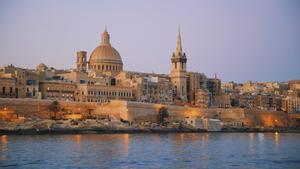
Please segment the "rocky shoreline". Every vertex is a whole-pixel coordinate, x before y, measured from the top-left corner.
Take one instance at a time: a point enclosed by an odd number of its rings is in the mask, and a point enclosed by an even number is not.
[[[55,120],[36,119],[32,120],[26,120],[22,122],[14,122],[0,121],[0,135],[31,135],[54,134],[106,134],[129,133],[193,133],[216,132],[270,132],[293,133],[300,133],[300,129],[296,128],[231,128],[224,128],[220,131],[209,131],[202,129],[193,128],[192,126],[181,123],[175,123],[159,124],[147,122],[143,123],[132,123],[132,124],[118,120],[98,120],[94,119],[80,120]]]
[[[276,132],[281,133],[300,133],[300,130],[279,130],[281,131],[275,130],[231,130],[213,131],[209,131],[198,129],[145,129],[132,129],[134,130],[129,129],[125,130],[107,129],[61,129],[45,130],[27,129],[25,130],[0,130],[0,135],[43,135],[52,134],[57,135],[78,134],[138,134],[145,133],[143,134],[160,133],[272,133]]]

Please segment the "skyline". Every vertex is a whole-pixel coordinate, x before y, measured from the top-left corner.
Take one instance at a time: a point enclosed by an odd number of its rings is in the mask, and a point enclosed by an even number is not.
[[[1,66],[5,64],[12,64],[20,67],[35,68],[37,64],[44,63],[51,67],[67,69],[75,67],[76,51],[81,50],[87,51],[89,56],[94,48],[100,44],[100,37],[106,26],[111,36],[112,45],[118,50],[123,60],[125,70],[145,72],[151,72],[169,74],[171,69],[171,55],[175,51],[177,31],[180,26],[183,49],[187,56],[187,70],[197,72],[204,73],[209,77],[213,77],[215,72],[224,81],[232,81],[241,82],[249,80],[256,81],[283,81],[295,79],[300,79],[300,52],[299,48],[300,40],[300,29],[299,12],[300,2],[290,0],[285,2],[279,1],[247,1],[243,2],[235,1],[218,2],[214,1],[190,1],[186,3],[179,1],[153,1],[149,2],[129,1],[104,1],[100,2],[94,1],[76,1],[72,3],[68,1],[45,1],[41,2],[35,1],[0,1],[0,19],[1,27],[0,32]]]

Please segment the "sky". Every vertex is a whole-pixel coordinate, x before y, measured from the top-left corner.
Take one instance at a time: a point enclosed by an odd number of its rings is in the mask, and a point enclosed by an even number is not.
[[[122,58],[125,70],[144,72],[151,72],[169,74],[171,65],[170,60],[172,54],[175,50],[178,28],[180,26],[183,50],[187,56],[187,67],[188,71],[204,73],[209,77],[214,77],[214,73],[224,81],[230,81],[243,82],[248,80],[255,81],[286,81],[292,79],[300,79],[300,0],[184,0],[180,1],[176,0],[109,0],[105,1],[89,0],[0,0],[0,65],[12,64],[19,67],[34,68],[40,63],[44,63],[48,66],[63,69],[75,68],[76,51],[83,50],[87,51],[89,57],[93,49],[99,45],[102,32],[107,28],[111,38],[111,43],[119,52]]]

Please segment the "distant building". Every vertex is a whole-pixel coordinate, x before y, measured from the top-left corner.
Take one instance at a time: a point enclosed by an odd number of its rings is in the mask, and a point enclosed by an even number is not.
[[[194,105],[199,107],[202,108],[208,108],[210,104],[210,93],[205,89],[200,89],[202,88],[198,89],[197,89],[195,93],[195,96]]]
[[[187,97],[188,101],[191,105],[195,105],[197,92],[200,92],[197,90],[201,89],[205,90],[208,88],[206,86],[207,82],[207,78],[203,73],[193,72],[187,72]],[[198,93],[198,97],[199,96],[202,94]],[[206,92],[208,91],[204,91]],[[207,94],[209,94],[208,92]]]
[[[212,105],[213,104],[214,104],[216,100],[216,97],[221,94],[221,80],[216,78],[215,76],[215,78],[211,78],[207,79],[207,89],[211,94]]]
[[[74,95],[76,88],[76,84],[70,82],[58,81],[41,81],[39,84],[40,91],[42,96],[42,99],[56,100],[69,101],[74,101]]]
[[[0,78],[0,97],[5,98],[18,98],[18,93],[19,89],[15,86],[17,85],[16,80],[15,78]]]
[[[300,97],[292,96],[288,96],[282,99],[282,110],[288,113],[300,113]]]

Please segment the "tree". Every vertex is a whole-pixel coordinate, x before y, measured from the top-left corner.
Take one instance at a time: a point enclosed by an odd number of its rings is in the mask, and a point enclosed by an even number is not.
[[[92,119],[92,113],[93,109],[89,108],[87,109],[88,113],[88,117],[86,118],[91,119]]]
[[[168,111],[166,107],[162,107],[159,109],[158,118],[159,123],[164,123],[165,121],[164,122],[165,118],[169,117]]]
[[[59,110],[59,104],[56,100],[52,102],[49,107],[49,110],[54,113],[54,116],[52,116],[52,119],[56,119],[56,114]]]

